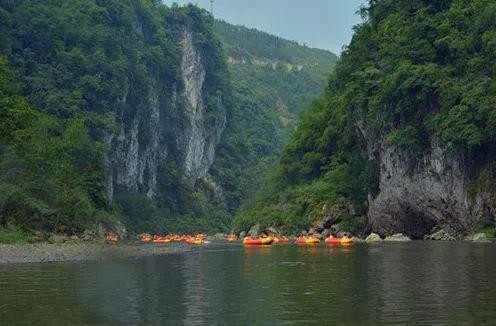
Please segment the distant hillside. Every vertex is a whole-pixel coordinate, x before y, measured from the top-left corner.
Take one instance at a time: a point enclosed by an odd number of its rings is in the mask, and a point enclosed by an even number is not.
[[[298,114],[311,100],[322,95],[330,73],[337,60],[336,55],[324,50],[308,48],[295,42],[242,26],[237,26],[216,20],[214,26],[214,32],[221,38],[227,58],[232,82],[234,105],[222,140],[219,145],[218,154],[212,173],[225,183],[221,184],[227,198],[228,207],[233,211],[260,186],[261,180],[280,154],[284,144],[295,129]]]
[[[244,60],[248,61],[264,59],[271,62],[277,61],[297,65],[322,65],[331,66],[335,64],[338,58],[335,54],[325,50],[311,48],[301,45],[296,42],[287,40],[264,32],[238,25],[233,25],[217,20],[215,26],[215,31],[221,36],[225,43],[225,49],[230,57],[237,60]]]

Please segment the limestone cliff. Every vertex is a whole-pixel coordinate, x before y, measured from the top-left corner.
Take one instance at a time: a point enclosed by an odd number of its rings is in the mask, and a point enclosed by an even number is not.
[[[443,229],[454,236],[460,237],[473,230],[482,217],[494,217],[494,210],[496,203],[490,192],[476,185],[477,172],[473,164],[461,155],[454,155],[450,149],[444,147],[434,138],[430,143],[430,147],[421,155],[406,152],[389,145],[386,140],[368,139],[368,155],[378,160],[380,165],[379,192],[376,197],[369,196],[369,209],[368,214],[371,230],[383,236],[399,233],[404,233],[415,238],[421,238],[432,231],[435,227]]]
[[[159,167],[170,155],[174,155],[173,160],[179,165],[182,179],[193,185],[198,179],[206,177],[215,157],[215,148],[220,139],[226,120],[222,99],[215,94],[211,96],[217,97],[216,107],[207,108],[204,102],[206,95],[204,89],[207,72],[203,64],[204,59],[200,50],[194,43],[194,32],[189,28],[185,27],[178,33],[177,42],[180,46],[181,52],[180,63],[181,79],[172,84],[173,91],[167,98],[158,99],[160,80],[150,83],[147,98],[137,98],[131,94],[136,85],[130,77],[128,90],[122,100],[123,105],[131,108],[127,111],[120,111],[117,120],[119,131],[107,138],[110,149],[108,188],[111,197],[116,187],[128,191],[146,194],[150,199],[155,197],[157,190],[157,179],[160,172]],[[221,116],[215,124],[205,125],[206,109],[217,111]]]

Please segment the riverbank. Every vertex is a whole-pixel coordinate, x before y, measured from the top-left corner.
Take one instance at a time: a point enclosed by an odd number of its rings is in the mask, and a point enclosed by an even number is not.
[[[114,245],[110,244],[94,243],[72,243],[56,244],[40,243],[38,244],[12,245],[0,245],[0,265],[9,264],[53,263],[60,262],[95,261],[113,259],[131,259],[143,257],[165,255],[193,251],[194,247],[179,243],[165,246],[149,244],[118,244]]]

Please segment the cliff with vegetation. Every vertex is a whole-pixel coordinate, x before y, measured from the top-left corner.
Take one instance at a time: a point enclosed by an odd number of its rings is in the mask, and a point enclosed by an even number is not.
[[[494,228],[496,213],[495,169],[496,93],[495,83],[496,5],[490,0],[463,1],[457,0],[423,1],[372,0],[362,11],[364,23],[357,27],[352,42],[343,54],[330,81],[325,96],[315,101],[301,116],[296,133],[285,149],[277,168],[256,201],[248,206],[236,219],[238,229],[246,229],[256,223],[279,226],[295,231],[312,226],[357,232],[374,231],[384,236],[400,232],[415,238],[421,238],[436,229],[443,229],[455,237],[460,237],[478,228]]]
[[[75,234],[88,230],[122,232],[125,226],[132,232],[153,232],[228,229],[232,215],[258,185],[280,152],[284,141],[294,128],[294,119],[303,103],[321,93],[323,82],[336,57],[325,51],[315,50],[260,32],[215,21],[207,12],[194,6],[166,6],[156,0],[110,0],[42,1],[24,0],[0,3],[0,79],[2,130],[0,143],[0,228]]]
[[[227,206],[230,213],[235,213],[243,202],[251,198],[256,190],[260,188],[266,175],[273,167],[281,153],[284,145],[294,131],[299,112],[310,100],[323,94],[326,81],[337,59],[335,55],[327,51],[307,47],[257,30],[230,24],[217,20],[214,25],[214,30],[223,43],[231,77],[233,104],[229,112],[225,131],[218,148],[218,155],[211,171],[213,175],[224,191]]]
[[[3,155],[2,194],[0,213],[2,226],[9,224],[58,232],[77,233],[89,228],[95,228],[95,223],[116,225],[111,221],[122,220],[132,231],[171,228],[179,218],[190,218],[191,227],[200,224],[220,224],[225,212],[205,197],[215,197],[215,191],[208,181],[208,171],[215,158],[215,150],[226,124],[226,111],[231,97],[227,67],[221,45],[213,33],[211,16],[194,6],[169,8],[154,0],[132,1],[52,1],[42,2],[26,0],[2,4],[1,52],[9,60],[2,63],[6,70],[7,64],[16,71],[17,79],[23,86],[8,90],[14,98],[20,98],[19,115],[30,106],[32,114],[44,116],[40,125],[11,113],[4,113],[27,124],[20,126],[12,121],[4,131],[9,135],[3,143],[10,155]],[[13,142],[26,133],[35,133],[19,148]],[[16,109],[6,102],[5,112]],[[210,220],[200,220],[207,215],[212,215]]]

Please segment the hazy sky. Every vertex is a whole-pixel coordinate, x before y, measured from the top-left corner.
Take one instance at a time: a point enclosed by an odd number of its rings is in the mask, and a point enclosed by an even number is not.
[[[270,33],[314,47],[327,49],[337,54],[341,52],[342,46],[348,44],[352,36],[352,27],[361,22],[361,18],[355,14],[360,5],[366,1],[362,0],[240,0],[215,0],[214,10],[215,16],[234,24],[238,24],[256,28]],[[210,0],[163,0],[168,6],[175,1],[179,4],[194,3],[206,9],[210,9]]]

